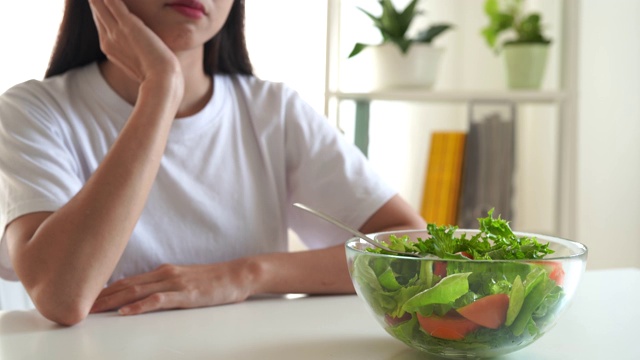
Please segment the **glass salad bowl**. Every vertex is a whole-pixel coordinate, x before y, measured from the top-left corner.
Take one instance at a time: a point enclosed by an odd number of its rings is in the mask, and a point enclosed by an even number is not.
[[[438,253],[422,258],[393,255],[375,248],[357,237],[346,241],[346,252],[350,275],[358,295],[367,305],[369,311],[389,334],[413,348],[433,354],[448,357],[491,357],[513,352],[531,344],[551,329],[572,300],[586,266],[587,248],[581,243],[544,235],[513,232],[507,228],[511,242],[482,230],[460,230],[456,228],[433,228],[425,230],[394,231],[371,234],[372,238],[394,248],[401,246]]]

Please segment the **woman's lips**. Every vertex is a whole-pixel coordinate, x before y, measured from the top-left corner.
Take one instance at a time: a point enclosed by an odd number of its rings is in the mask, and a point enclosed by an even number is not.
[[[197,20],[201,18],[205,15],[205,10],[201,3],[197,1],[178,1],[167,4],[167,6],[179,13],[187,17]]]

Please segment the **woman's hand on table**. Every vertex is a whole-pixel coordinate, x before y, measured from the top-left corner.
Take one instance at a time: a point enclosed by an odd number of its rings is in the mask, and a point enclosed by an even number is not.
[[[119,308],[119,313],[126,315],[133,315],[160,310],[193,308],[240,302],[245,300],[252,295],[252,274],[246,260],[240,259],[232,261],[208,265],[177,266],[168,264],[160,266],[156,270],[120,280],[107,287],[100,293],[91,310],[92,313],[114,310]]]

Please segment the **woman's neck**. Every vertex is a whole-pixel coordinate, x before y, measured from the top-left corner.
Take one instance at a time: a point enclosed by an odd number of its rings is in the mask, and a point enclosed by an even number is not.
[[[189,116],[195,114],[205,107],[212,95],[213,91],[213,84],[212,77],[205,73],[203,67],[201,57],[198,57],[195,61],[191,58],[179,56],[185,81],[185,90],[183,98],[176,117],[179,118]],[[135,104],[138,95],[139,83],[137,80],[133,79],[115,64],[108,60],[103,62],[99,65],[102,75],[115,92],[130,104]]]

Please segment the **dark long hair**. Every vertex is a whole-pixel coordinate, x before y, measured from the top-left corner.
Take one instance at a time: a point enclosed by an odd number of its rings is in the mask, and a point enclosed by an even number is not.
[[[48,68],[45,74],[46,78],[61,74],[69,70],[106,59],[105,55],[100,48],[97,29],[87,0],[66,0],[64,14],[55,46],[52,53]],[[244,23],[245,13],[244,0],[234,0],[230,13],[224,25],[218,34],[204,44],[203,66],[205,73],[212,75],[216,73],[253,75],[253,71],[246,47],[244,31]]]

